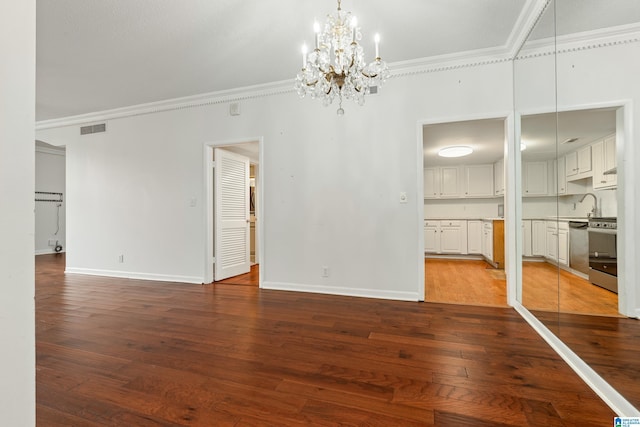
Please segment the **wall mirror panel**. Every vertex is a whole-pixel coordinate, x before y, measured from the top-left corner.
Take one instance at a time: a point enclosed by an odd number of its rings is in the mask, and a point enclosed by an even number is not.
[[[530,38],[524,44],[514,63],[514,108],[520,119],[520,138],[516,138],[515,152],[520,161],[516,163],[516,173],[521,180],[519,206],[521,229],[521,240],[518,245],[520,252],[522,286],[520,296],[522,304],[530,311],[544,313],[540,318],[549,329],[557,333],[559,298],[559,270],[557,264],[557,244],[550,238],[557,231],[558,197],[553,187],[558,168],[555,161],[557,157],[556,76],[556,60],[553,43],[555,34],[555,3],[549,3],[533,29]],[[541,51],[539,37],[546,41],[546,51]]]
[[[637,318],[638,283],[628,278],[634,277],[637,260],[627,259],[624,241],[629,238],[627,228],[636,218],[625,218],[625,206],[638,205],[629,196],[632,184],[625,182],[624,166],[634,167],[630,157],[636,137],[632,134],[634,117],[631,113],[640,62],[640,4],[634,1],[574,0],[556,0],[549,2],[514,63],[516,112],[521,114],[521,138],[526,147],[522,153],[522,216],[523,220],[522,263],[522,304],[636,408],[640,408],[640,322]],[[533,176],[537,186],[534,190],[527,183]],[[546,176],[546,193],[533,197],[530,192],[544,193]]]

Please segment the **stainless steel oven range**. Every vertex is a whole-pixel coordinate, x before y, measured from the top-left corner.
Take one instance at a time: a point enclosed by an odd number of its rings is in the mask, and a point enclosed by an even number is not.
[[[589,220],[588,232],[589,244],[589,280],[594,284],[600,286],[613,292],[618,293],[617,275],[617,219],[612,217],[594,217]]]

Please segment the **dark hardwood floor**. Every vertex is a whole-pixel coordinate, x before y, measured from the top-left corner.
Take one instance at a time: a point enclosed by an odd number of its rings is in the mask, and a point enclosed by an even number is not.
[[[640,409],[640,359],[638,346],[640,342],[640,320],[631,318],[600,316],[579,315],[570,313],[552,313],[545,311],[533,311],[532,313],[567,344],[574,352],[599,374],[602,378],[613,386],[634,406]]]
[[[39,426],[167,426],[190,425],[219,426],[430,426],[611,426],[613,413],[511,308],[403,302],[265,290],[228,284],[190,285],[63,274],[63,255],[38,256],[36,263],[37,421]]]

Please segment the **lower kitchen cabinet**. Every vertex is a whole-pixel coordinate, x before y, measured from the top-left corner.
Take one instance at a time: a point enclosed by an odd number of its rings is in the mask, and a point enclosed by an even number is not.
[[[440,225],[439,221],[425,221],[424,232],[425,252],[430,253],[440,253]]]
[[[425,253],[448,254],[467,254],[467,220],[425,220],[424,234],[425,238]]]
[[[546,247],[546,221],[542,220],[531,220],[531,256],[545,256],[547,248]]]
[[[522,243],[523,241],[522,256],[525,257],[532,257],[532,239],[531,220],[522,220]]]
[[[467,254],[482,254],[483,231],[482,226],[482,220],[468,220],[467,223]]]
[[[553,221],[546,221],[546,250],[545,257],[560,264],[567,266],[569,265],[569,232],[568,223],[563,221],[559,222]]]
[[[482,254],[488,262],[497,268],[504,268],[504,220],[484,220],[482,223]]]

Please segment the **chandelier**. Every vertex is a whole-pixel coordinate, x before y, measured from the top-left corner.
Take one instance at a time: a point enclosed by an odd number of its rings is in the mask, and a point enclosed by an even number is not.
[[[315,47],[310,53],[304,44],[302,50],[303,66],[296,78],[295,88],[300,96],[310,95],[313,99],[320,98],[325,106],[331,104],[336,97],[339,101],[338,115],[343,115],[342,99],[354,99],[359,105],[363,105],[365,95],[370,93],[371,87],[381,86],[389,75],[388,67],[379,55],[379,35],[375,34],[375,60],[367,65],[364,58],[364,51],[358,42],[362,37],[356,18],[349,13],[341,10],[341,0],[338,0],[337,14],[328,14],[324,29],[321,33],[319,23],[314,22],[315,42]]]

